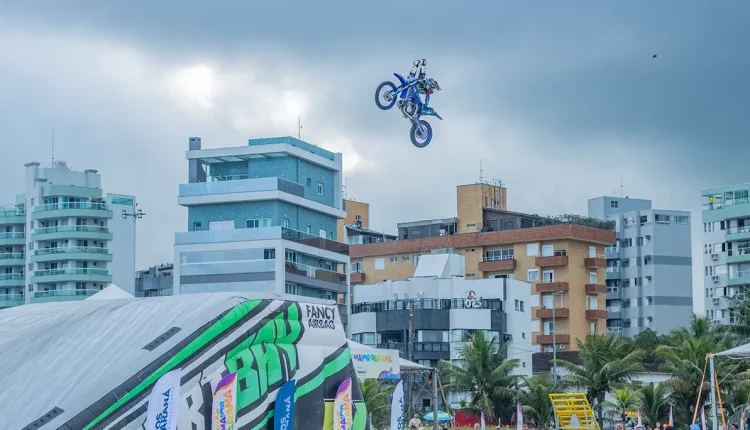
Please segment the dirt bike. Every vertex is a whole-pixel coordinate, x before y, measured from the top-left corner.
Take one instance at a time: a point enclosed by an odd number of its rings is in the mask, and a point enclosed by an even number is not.
[[[410,121],[412,125],[410,133],[410,137],[413,144],[419,148],[424,148],[430,143],[433,135],[431,125],[420,117],[425,116],[434,116],[441,120],[443,119],[434,109],[424,106],[416,86],[418,80],[406,80],[400,74],[394,73],[394,75],[400,82],[399,87],[389,81],[382,82],[377,88],[375,96],[376,105],[382,110],[389,110],[397,104],[403,116]],[[429,100],[429,93],[426,99]]]

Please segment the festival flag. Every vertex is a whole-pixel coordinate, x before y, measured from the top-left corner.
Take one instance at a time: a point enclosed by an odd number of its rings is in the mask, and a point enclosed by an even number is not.
[[[404,427],[403,423],[404,415],[404,400],[403,381],[399,381],[394,390],[392,398],[391,415],[391,429],[400,429]]]
[[[274,430],[293,430],[294,408],[295,380],[290,380],[283,384],[278,390],[275,402],[274,417]]]
[[[706,430],[706,423],[704,406],[702,406],[701,409],[701,428],[702,430]]]
[[[176,369],[164,374],[155,384],[149,397],[146,422],[146,428],[150,429],[171,430],[175,430],[177,425],[177,419],[179,408],[178,400],[179,402],[181,379],[181,369]]]
[[[482,411],[480,415],[481,429],[482,430],[486,430],[485,427],[485,415],[483,411]]]
[[[643,428],[642,420],[641,417],[640,408],[638,408],[637,415],[637,423],[636,428]]]
[[[670,405],[669,420],[669,426],[672,427],[674,426],[673,421],[673,407],[674,406]]]
[[[517,403],[517,430],[522,430],[523,426],[523,415],[522,408],[520,403]]]
[[[348,378],[342,382],[337,391],[334,404],[333,430],[352,430],[353,414],[351,397],[352,395],[352,378]]]
[[[236,418],[237,377],[237,373],[231,373],[220,380],[215,389],[212,408],[213,412],[213,430],[234,430]]]

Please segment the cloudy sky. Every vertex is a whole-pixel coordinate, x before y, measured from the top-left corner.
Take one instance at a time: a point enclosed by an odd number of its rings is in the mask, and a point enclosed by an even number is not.
[[[139,225],[138,268],[170,261],[174,232],[186,229],[186,209],[176,205],[178,184],[188,181],[185,154],[189,135],[203,137],[204,147],[243,146],[248,138],[296,134],[297,114],[303,118],[302,139],[344,154],[349,197],[371,203],[372,227],[394,232],[399,221],[455,215],[455,185],[478,181],[480,158],[487,177],[502,179],[509,189],[509,209],[540,214],[586,213],[586,199],[611,193],[623,182],[626,196],[653,199],[655,208],[692,210],[694,261],[700,261],[700,189],[712,186],[750,181],[749,77],[750,3],[743,1],[624,1],[530,2],[488,0],[465,2],[438,0],[409,4],[402,1],[354,2],[341,0],[252,2],[183,0],[179,2],[127,1],[0,0],[0,168],[4,173],[0,201],[10,202],[21,189],[24,162],[51,160],[50,127],[56,130],[55,156],[75,169],[98,168],[107,191],[136,195],[147,216]],[[413,59],[424,58],[443,89],[431,103],[446,120],[433,123],[436,137],[427,149],[415,149],[408,140],[408,124],[395,112],[380,112],[373,103],[373,89],[394,72],[407,72]],[[695,266],[694,287],[701,296],[700,262]]]

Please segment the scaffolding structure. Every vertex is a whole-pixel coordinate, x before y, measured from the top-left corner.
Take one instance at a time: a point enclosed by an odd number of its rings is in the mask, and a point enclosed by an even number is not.
[[[555,415],[556,428],[564,430],[601,430],[592,410],[585,393],[565,393],[561,394],[549,394]]]

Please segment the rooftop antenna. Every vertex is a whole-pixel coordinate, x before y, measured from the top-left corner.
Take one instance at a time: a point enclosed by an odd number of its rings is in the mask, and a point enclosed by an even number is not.
[[[482,183],[483,183],[484,180],[483,175],[482,160],[480,157],[480,169],[479,182]]]
[[[301,119],[299,115],[298,117],[298,139],[301,140],[301,127],[302,129],[301,123]]]
[[[348,178],[345,177],[344,184],[342,188],[343,198],[345,201],[347,198],[347,188]]]
[[[51,163],[51,167],[54,168],[54,142],[55,136],[54,127],[52,127],[51,141],[52,153]]]
[[[623,192],[624,186],[624,184],[621,176],[620,197],[622,198],[624,195],[624,190]]]

